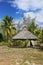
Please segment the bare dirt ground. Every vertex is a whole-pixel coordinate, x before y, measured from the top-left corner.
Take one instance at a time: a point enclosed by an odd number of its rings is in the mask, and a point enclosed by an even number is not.
[[[10,48],[6,46],[0,46],[0,65],[43,65],[43,51],[39,49],[31,48]]]

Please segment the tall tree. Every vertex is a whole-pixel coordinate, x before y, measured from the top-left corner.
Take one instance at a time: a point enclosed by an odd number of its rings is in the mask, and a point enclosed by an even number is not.
[[[3,19],[4,24],[2,25],[3,31],[4,36],[7,41],[10,40],[11,40],[12,36],[12,29],[13,31],[12,22],[13,18],[11,17],[5,16]]]
[[[32,19],[29,25],[28,30],[32,32],[33,34],[35,30],[38,29],[38,25],[35,23],[35,19],[36,18]]]
[[[39,42],[43,43],[43,30],[40,30],[40,32],[38,36]]]
[[[25,18],[27,17],[23,16],[23,26],[26,26],[28,28],[30,24],[31,20],[31,18],[29,17]]]
[[[23,26],[26,26],[28,30],[32,32],[33,34],[35,29],[36,30],[38,26],[35,22],[35,18],[31,19],[28,15],[27,19],[24,15],[23,18]]]
[[[19,32],[20,31],[22,27],[22,23],[19,21],[17,25],[17,32]]]

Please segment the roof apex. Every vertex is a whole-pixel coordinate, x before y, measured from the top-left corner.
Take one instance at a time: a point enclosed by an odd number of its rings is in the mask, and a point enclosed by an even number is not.
[[[22,29],[24,30],[22,31],[28,31],[26,27]]]

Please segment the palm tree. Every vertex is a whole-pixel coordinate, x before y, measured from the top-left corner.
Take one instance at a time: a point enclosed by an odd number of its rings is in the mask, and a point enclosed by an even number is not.
[[[13,27],[12,22],[13,18],[11,17],[6,16],[3,18],[4,24],[2,25],[3,31],[4,36],[7,41],[12,39],[12,33]]]

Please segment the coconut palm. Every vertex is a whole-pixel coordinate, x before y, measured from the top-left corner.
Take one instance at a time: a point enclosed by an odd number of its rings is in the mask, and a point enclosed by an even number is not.
[[[6,16],[3,18],[4,24],[2,26],[3,30],[3,34],[5,38],[7,41],[12,39],[12,33],[13,35],[12,30],[13,32],[12,22],[13,18],[11,17]]]

